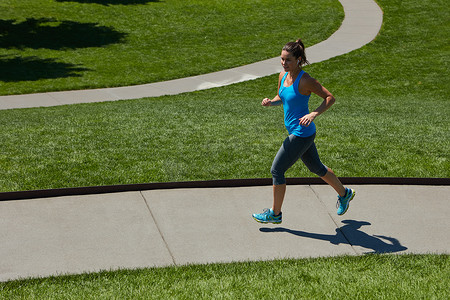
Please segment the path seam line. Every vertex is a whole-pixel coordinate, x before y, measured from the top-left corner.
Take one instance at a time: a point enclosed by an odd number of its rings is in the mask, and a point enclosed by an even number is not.
[[[328,211],[327,207],[323,201],[321,199],[318,194],[315,190],[312,185],[309,185],[310,188],[313,192],[316,197],[322,205],[330,218],[335,225],[337,230],[341,233],[356,255],[359,255],[358,251],[356,250],[354,246],[349,239],[341,229],[341,228],[332,216]]]
[[[177,264],[174,256],[164,236],[152,211],[145,196],[143,195],[142,191],[139,191],[139,192],[142,197],[151,216],[160,235],[171,258],[174,265],[176,266]]]

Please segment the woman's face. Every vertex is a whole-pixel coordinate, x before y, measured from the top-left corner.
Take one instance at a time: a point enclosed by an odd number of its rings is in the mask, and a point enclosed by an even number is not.
[[[285,50],[282,50],[281,55],[281,63],[283,67],[286,72],[293,71],[298,68],[298,59],[293,56],[292,53],[289,52]]]

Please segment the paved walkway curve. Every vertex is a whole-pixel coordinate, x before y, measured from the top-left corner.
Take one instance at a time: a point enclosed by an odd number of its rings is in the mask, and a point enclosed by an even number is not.
[[[207,74],[162,82],[124,87],[69,91],[43,93],[19,95],[0,96],[0,109],[26,108],[33,107],[65,105],[70,104],[110,101],[170,95],[217,87],[259,78],[281,72],[281,67],[279,57],[270,59],[235,68]],[[326,60],[330,58],[344,54],[364,46],[376,37],[382,25],[383,14],[379,6],[372,0],[339,0],[344,9],[345,17],[340,28],[326,40],[306,49],[310,64]]]

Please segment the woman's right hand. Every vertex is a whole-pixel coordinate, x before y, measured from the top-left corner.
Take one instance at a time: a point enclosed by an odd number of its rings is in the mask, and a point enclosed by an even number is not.
[[[271,106],[271,100],[268,98],[264,98],[262,101],[261,105],[264,106]]]

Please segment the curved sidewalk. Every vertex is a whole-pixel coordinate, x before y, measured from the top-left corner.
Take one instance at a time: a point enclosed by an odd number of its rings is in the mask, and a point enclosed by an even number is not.
[[[240,67],[202,75],[156,83],[124,87],[56,92],[5,96],[0,96],[0,109],[6,109],[53,106],[80,103],[111,101],[170,95],[212,88],[255,79],[277,73],[281,71],[280,61],[279,57],[270,59]],[[373,40],[381,29],[383,14],[379,6],[373,0],[339,0],[344,9],[345,17],[340,28],[326,40],[306,49],[310,63],[315,63],[350,52],[363,46]]]

